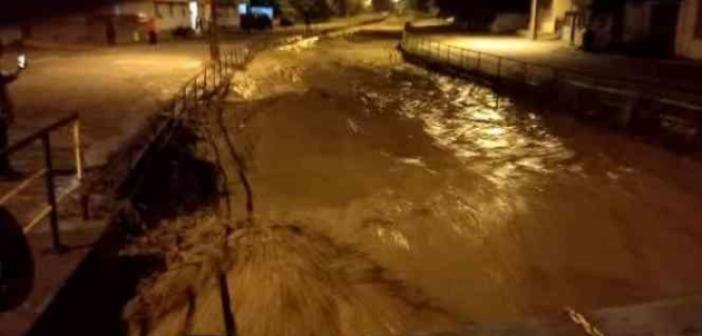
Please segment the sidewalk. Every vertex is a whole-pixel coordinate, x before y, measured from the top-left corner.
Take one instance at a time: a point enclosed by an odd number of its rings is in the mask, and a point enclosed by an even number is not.
[[[658,85],[664,85],[686,90],[702,92],[702,63],[684,60],[661,60],[638,58],[630,56],[599,53],[589,53],[569,47],[559,41],[532,41],[525,38],[512,36],[484,36],[449,34],[430,34],[425,36],[453,46],[479,51],[531,63],[560,68],[564,68],[587,72],[606,77],[615,77],[648,82]]]
[[[171,42],[154,46],[140,45],[76,50],[69,48],[34,48],[26,50],[30,63],[29,67],[9,89],[16,109],[16,123],[10,130],[11,144],[70,113],[79,112],[81,124],[81,140],[87,171],[96,170],[110,164],[107,160],[110,154],[126,142],[146,124],[148,119],[160,111],[160,104],[174,95],[184,82],[200,71],[209,56],[208,46],[201,42]],[[45,219],[26,234],[33,252],[36,272],[34,287],[28,300],[20,307],[10,312],[0,313],[0,336],[12,336],[25,334],[42,314],[85,258],[92,251],[105,232],[106,221],[102,218],[87,222],[82,220],[76,194],[59,205],[59,224],[62,243],[68,247],[67,253],[57,254],[52,250],[48,220]],[[39,178],[4,205],[24,227],[46,203],[46,191],[43,178]],[[70,182],[73,169],[72,146],[70,128],[51,134],[54,168],[60,172],[56,188],[58,192]],[[43,153],[41,143],[37,143],[11,156],[15,168],[29,175],[43,168]],[[15,55],[7,52],[2,60],[2,69],[12,69]],[[20,183],[0,182],[0,197]]]

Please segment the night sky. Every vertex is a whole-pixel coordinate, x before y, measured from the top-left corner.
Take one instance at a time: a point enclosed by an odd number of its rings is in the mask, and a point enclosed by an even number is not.
[[[46,16],[58,14],[69,13],[69,12],[101,5],[102,4],[114,2],[116,0],[27,0],[23,1],[11,0],[0,0],[1,5],[0,12],[0,22],[7,23],[21,21],[28,18],[42,16]]]

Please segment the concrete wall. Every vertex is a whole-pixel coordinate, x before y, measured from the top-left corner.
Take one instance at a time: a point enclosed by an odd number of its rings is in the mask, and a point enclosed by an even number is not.
[[[39,20],[31,22],[31,39],[61,43],[107,43],[106,35],[107,25],[110,20],[114,23],[117,43],[139,42],[146,39],[146,21],[155,18],[162,37],[166,38],[170,36],[169,32],[179,27],[190,27],[190,13],[187,0],[171,0],[165,1],[139,0],[137,1],[126,1],[112,5],[108,5],[91,12],[86,12],[74,15]]]
[[[557,22],[561,22],[564,20],[566,12],[573,9],[573,0],[551,0],[550,6],[542,7],[540,11],[539,20],[539,31],[546,33],[559,33],[557,30]]]
[[[84,43],[92,41],[90,37],[91,32],[87,15],[71,15],[69,16],[57,17],[31,21],[30,24],[30,38],[32,39],[57,43]]]
[[[524,29],[528,29],[529,20],[529,16],[527,14],[517,13],[499,13],[493,22],[490,26],[490,31],[494,33],[504,33],[515,32]]]
[[[677,32],[675,47],[676,54],[683,57],[702,60],[702,38],[696,37],[695,34],[695,30],[698,20],[702,20],[702,18],[698,16],[699,6],[702,6],[702,0],[683,0],[681,4]]]
[[[180,27],[190,27],[190,10],[188,6],[188,1],[181,2],[157,3],[154,6],[154,10],[157,15],[159,29],[166,31],[171,31]]]

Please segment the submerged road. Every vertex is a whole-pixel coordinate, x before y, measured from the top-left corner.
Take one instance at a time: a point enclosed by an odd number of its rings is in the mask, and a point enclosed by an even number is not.
[[[694,160],[627,136],[578,121],[564,113],[550,113],[505,99],[498,110],[478,102],[492,93],[471,83],[434,74],[392,60],[392,42],[323,41],[314,47],[263,53],[236,82],[237,99],[225,116],[244,158],[254,197],[256,223],[263,228],[244,230],[235,236],[236,261],[229,276],[235,314],[241,335],[362,335],[403,334],[408,331],[430,330],[467,322],[504,321],[557,313],[565,307],[589,309],[702,293],[702,268],[696,267],[702,259],[702,166]],[[233,199],[243,213],[241,191]]]

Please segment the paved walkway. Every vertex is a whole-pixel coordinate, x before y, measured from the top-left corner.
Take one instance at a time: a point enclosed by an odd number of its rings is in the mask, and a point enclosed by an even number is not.
[[[76,112],[80,113],[82,145],[88,170],[106,165],[108,155],[135,134],[159,109],[159,105],[174,94],[181,84],[199,71],[208,57],[208,47],[200,42],[174,42],[153,46],[138,45],[113,48],[37,48],[26,50],[31,65],[9,89],[16,108],[17,122],[10,130],[10,139],[14,142],[68,114]],[[34,227],[28,236],[34,256],[36,275],[34,288],[28,300],[20,307],[10,312],[0,314],[0,336],[11,336],[24,334],[50,303],[64,282],[75,270],[103,234],[106,223],[103,219],[87,223],[82,220],[74,197],[59,205],[60,224],[62,241],[69,249],[66,253],[58,255],[52,250],[49,228],[47,220]],[[43,178],[39,178],[5,205],[24,227],[46,205],[46,191]],[[70,127],[51,135],[55,168],[64,173],[57,181],[57,189],[64,188],[70,179],[74,165]],[[37,143],[13,155],[13,166],[30,175],[44,167],[41,143]],[[0,182],[0,195],[4,195],[20,183]],[[5,69],[13,67],[14,53],[6,53],[1,65]]]
[[[623,55],[587,53],[568,46],[558,41],[532,41],[522,37],[502,36],[473,36],[453,34],[433,34],[428,36],[451,45],[534,63],[589,72],[603,76],[612,77],[619,77],[640,80],[702,92],[702,84],[699,80],[702,76],[702,63],[683,60],[658,60],[632,57]]]

